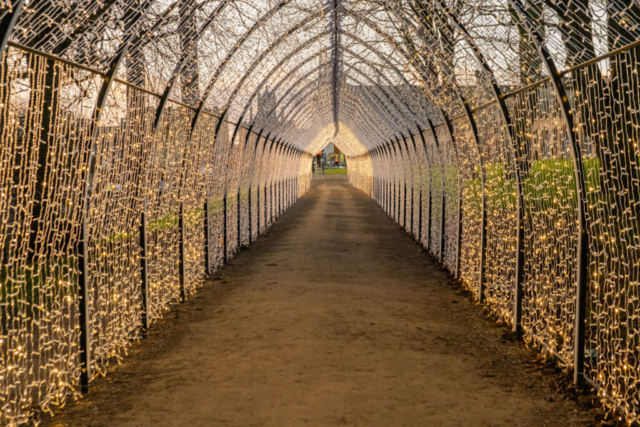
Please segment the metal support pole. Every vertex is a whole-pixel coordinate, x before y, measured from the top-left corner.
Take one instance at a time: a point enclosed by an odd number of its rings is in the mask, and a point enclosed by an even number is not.
[[[237,244],[236,251],[239,251],[241,247],[241,197],[241,193],[240,187],[239,189],[237,195],[237,234]],[[238,186],[241,187],[241,183],[240,186]]]
[[[139,229],[140,235],[141,259],[140,258],[141,278],[142,313],[141,322],[144,334],[149,329],[150,321],[149,288],[149,279],[148,274],[149,270],[148,265],[148,237],[146,212],[143,211],[141,215],[140,225]]]
[[[407,229],[407,186],[406,177],[404,180],[404,184],[403,205],[403,215],[402,222],[403,220],[403,225],[402,225],[405,230]]]
[[[0,22],[0,56],[4,55],[8,45],[9,40],[19,16],[23,8],[25,0],[17,0],[12,3],[12,7],[10,9],[5,15]]]
[[[522,27],[527,33],[536,46],[538,53],[548,72],[561,108],[564,120],[568,130],[567,134],[570,142],[570,152],[574,165],[574,176],[577,188],[577,207],[579,232],[577,250],[577,276],[576,309],[574,348],[574,382],[578,388],[582,388],[584,384],[586,303],[587,290],[589,238],[586,210],[587,206],[586,178],[577,128],[575,125],[568,96],[562,78],[550,53],[547,49],[541,36],[530,24],[526,11],[520,0],[509,0],[510,4],[518,15]]]
[[[422,245],[422,222],[423,218],[422,197],[422,185],[419,192],[419,209],[418,230],[418,240]]]
[[[456,261],[454,275],[455,279],[460,279],[461,275],[461,263],[462,231],[462,217],[463,201],[462,194],[458,193],[458,210],[456,244]],[[456,158],[458,158],[458,145],[456,142],[452,124],[447,113],[443,111],[442,112],[444,119],[444,125],[448,132],[453,145],[456,151]]]
[[[78,261],[78,293],[79,320],[80,326],[80,366],[81,370],[80,379],[81,390],[85,395],[89,390],[89,382],[92,377],[90,360],[91,356],[91,342],[89,302],[88,261],[87,213],[85,208],[82,219],[80,234]]]
[[[181,302],[186,302],[186,289],[185,266],[185,236],[184,213],[184,204],[182,201],[180,204],[179,219],[178,223],[179,235],[179,268],[180,290],[180,294]]]
[[[426,246],[427,250],[431,250],[431,244],[432,216],[432,206],[433,198],[431,189],[430,188],[429,195],[429,206],[428,213],[427,234],[427,244]]]
[[[252,191],[251,187],[249,187],[248,198],[248,220],[249,240],[249,244],[253,243],[252,242],[252,212]]]
[[[414,186],[412,185],[411,189],[410,210],[410,233],[412,237],[416,237],[414,235]]]
[[[282,189],[283,183],[281,179],[277,182],[277,214],[278,218],[281,215],[283,206],[282,205],[282,195],[283,191]]]
[[[260,224],[261,218],[260,211],[261,213],[260,204],[260,191],[259,182],[256,194],[257,198],[256,202],[256,210],[257,230],[256,228],[257,234],[256,232],[257,237],[259,237],[261,233],[261,229]]]
[[[437,3],[441,9],[451,17],[451,21],[463,35],[481,66],[487,78],[506,126],[514,162],[514,168],[516,185],[517,207],[517,218],[516,231],[517,235],[516,248],[516,264],[513,327],[515,334],[521,334],[521,327],[522,283],[524,279],[524,220],[525,212],[524,199],[523,172],[525,168],[520,164],[525,160],[518,143],[518,139],[511,114],[507,107],[502,91],[489,64],[485,59],[483,54],[465,27],[459,20],[455,13],[449,8],[443,0],[438,0]],[[558,74],[552,77],[558,78]]]
[[[442,264],[444,262],[446,235],[446,193],[447,192],[443,191],[442,199],[441,222],[441,236],[439,260]]]
[[[226,190],[223,199],[223,243],[224,241],[223,248],[223,258],[225,265],[228,261],[228,204],[228,200]]]
[[[205,272],[208,276],[211,274],[210,255],[210,217],[209,200],[210,199],[206,198],[204,204],[204,236],[205,252]]]

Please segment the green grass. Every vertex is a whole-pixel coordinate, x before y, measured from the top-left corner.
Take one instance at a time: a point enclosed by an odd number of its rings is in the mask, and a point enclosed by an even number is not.
[[[0,304],[12,306],[22,303],[30,304],[34,309],[35,316],[38,317],[38,313],[47,310],[52,310],[54,298],[65,298],[72,287],[62,287],[57,285],[61,281],[75,283],[77,279],[75,271],[77,261],[75,257],[60,257],[47,260],[44,264],[36,265],[29,263],[18,265],[12,268],[4,267],[0,269]],[[147,228],[149,234],[165,231],[178,229],[178,215],[174,213],[168,213],[162,217],[149,221]],[[139,232],[137,227],[126,232],[114,233],[97,241],[100,246],[117,243],[127,240],[139,241]],[[196,227],[204,221],[204,209],[195,209],[185,213],[185,224],[187,228]],[[210,219],[222,215],[223,198],[210,198]],[[228,197],[229,205],[236,203],[236,197]],[[245,191],[241,195],[242,200],[246,200],[249,194]]]
[[[347,175],[347,168],[332,169],[328,169],[328,168],[324,170],[324,174],[327,175]]]
[[[0,299],[3,305],[14,306],[25,303],[29,304],[32,308],[31,315],[37,318],[54,307],[54,300],[62,301],[74,291],[74,286],[60,286],[61,282],[75,284],[77,280],[77,275],[75,271],[77,260],[73,257],[59,257],[50,259],[43,263],[27,263],[0,269]]]

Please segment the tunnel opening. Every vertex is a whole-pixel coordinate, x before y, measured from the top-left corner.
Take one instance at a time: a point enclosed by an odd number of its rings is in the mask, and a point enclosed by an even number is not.
[[[16,0],[0,3],[0,201],[1,222],[0,423],[11,425],[28,422],[35,411],[47,411],[88,390],[93,379],[126,353],[131,337],[151,327],[171,306],[192,297],[210,275],[260,236],[313,185],[313,158],[331,141],[343,153],[348,182],[372,198],[483,305],[541,353],[572,373],[577,388],[593,388],[606,406],[631,423],[638,421],[639,343],[639,236],[638,61],[640,8],[630,0],[580,0],[570,5],[549,0],[410,0],[348,2],[341,0],[125,0],[93,1]]]

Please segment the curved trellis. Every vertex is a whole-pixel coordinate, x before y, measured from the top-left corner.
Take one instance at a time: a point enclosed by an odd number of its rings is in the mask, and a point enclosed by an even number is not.
[[[26,421],[36,406],[46,411],[87,387],[95,372],[104,373],[109,359],[123,356],[132,335],[163,314],[172,302],[183,300],[240,247],[253,241],[310,186],[311,157],[329,141],[335,141],[348,158],[350,182],[367,193],[499,317],[563,366],[574,368],[576,383],[595,386],[606,404],[621,411],[629,421],[637,421],[640,360],[640,243],[639,94],[640,5],[630,0],[576,0],[569,3],[546,0],[278,0],[119,0],[93,1],[16,0],[0,3],[0,205],[1,223],[0,423],[11,425]]]

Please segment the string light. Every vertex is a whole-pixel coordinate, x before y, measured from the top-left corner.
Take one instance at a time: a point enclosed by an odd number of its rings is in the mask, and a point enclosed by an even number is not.
[[[80,377],[79,242],[83,222],[87,228],[91,364],[94,373],[106,374],[109,361],[123,357],[142,317],[140,224],[145,213],[148,236],[149,317],[156,320],[181,296],[179,216],[184,211],[184,291],[189,295],[203,284],[206,263],[212,270],[271,224],[272,218],[292,201],[291,182],[297,183],[297,197],[310,188],[312,155],[332,140],[346,154],[350,183],[370,195],[396,201],[393,216],[475,294],[483,296],[485,305],[504,322],[513,323],[517,281],[518,209],[516,178],[522,177],[523,205],[522,328],[525,339],[569,369],[574,365],[580,219],[576,166],[583,162],[588,243],[585,351],[585,377],[596,385],[606,407],[618,409],[629,422],[637,421],[640,276],[638,265],[640,185],[638,141],[637,74],[640,9],[623,0],[582,2],[569,7],[552,0],[527,0],[522,17],[504,3],[473,0],[452,2],[281,0],[239,1],[208,0],[99,2],[25,1],[0,67],[0,231],[2,317],[0,324],[0,424],[25,423],[36,407],[46,411],[78,394]],[[558,70],[573,124],[571,129],[543,59],[525,27],[537,34]],[[0,2],[0,19],[7,18],[17,2]],[[573,159],[570,135],[576,134],[580,159]],[[204,216],[209,223],[209,246],[205,249]],[[507,128],[500,101],[504,101],[512,129]],[[105,103],[96,108],[109,80]]]

